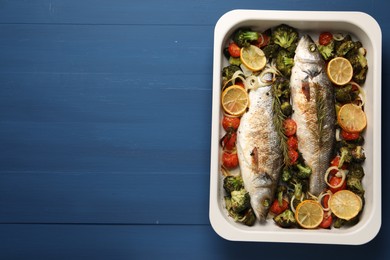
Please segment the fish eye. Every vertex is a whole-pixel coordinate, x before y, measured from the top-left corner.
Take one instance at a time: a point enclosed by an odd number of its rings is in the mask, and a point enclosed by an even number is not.
[[[309,50],[312,52],[314,52],[316,49],[316,45],[314,44],[310,44],[309,46]]]

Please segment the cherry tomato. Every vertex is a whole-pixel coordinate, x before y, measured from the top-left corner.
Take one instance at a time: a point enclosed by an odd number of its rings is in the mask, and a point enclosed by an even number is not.
[[[333,185],[331,186],[336,186],[340,184],[342,180],[342,178],[341,177],[333,176],[331,178],[330,176],[329,184]],[[329,187],[329,190],[333,193],[337,192],[337,191],[346,189],[346,181],[344,181],[342,185],[340,187],[336,188]]]
[[[288,154],[290,161],[291,164],[295,164],[297,162],[299,155],[297,151],[295,150],[288,150]]]
[[[240,122],[240,118],[236,117],[232,117],[224,116],[222,120],[222,125],[225,130],[225,131],[229,131],[229,129],[236,130],[239,126]]]
[[[259,33],[259,37],[256,44],[255,45],[260,48],[261,48],[269,44],[270,40],[270,37],[267,35],[263,33]]]
[[[351,140],[355,140],[359,138],[360,134],[358,133],[351,133],[346,131],[342,129],[340,135],[341,133],[342,138],[345,140],[349,141]]]
[[[241,86],[242,88],[246,88],[245,87],[244,83],[240,80],[236,81],[235,80],[235,85]]]
[[[287,143],[288,149],[293,150],[297,150],[298,148],[298,140],[296,136],[290,136],[289,138],[288,136]]]
[[[324,196],[322,200],[322,204],[324,208],[328,208],[328,204],[330,196],[331,195],[327,195],[325,196]]]
[[[232,131],[231,131],[227,133],[226,133],[222,140],[221,144],[224,149],[230,151],[234,149],[236,145],[237,135],[237,133]]]
[[[228,49],[229,53],[232,57],[236,58],[240,57],[240,53],[241,49],[240,48],[236,43],[233,42],[229,44]]]
[[[297,125],[295,121],[293,119],[289,118],[288,118],[284,120],[283,125],[284,132],[287,137],[295,135],[297,129]]]
[[[324,32],[320,34],[319,39],[319,44],[322,45],[328,45],[333,39],[333,35],[329,32]]]
[[[270,211],[276,215],[278,215],[285,211],[289,206],[289,202],[283,199],[282,201],[282,205],[280,205],[278,199],[276,199],[272,202],[274,203],[271,205]]]
[[[323,220],[319,226],[319,227],[324,228],[330,228],[331,224],[332,226],[333,219],[331,214],[324,213],[324,217]]]
[[[227,152],[225,151],[222,155],[222,163],[226,168],[231,169],[235,168],[239,165],[237,153],[233,153]]]
[[[340,156],[336,155],[338,156],[335,156],[333,160],[331,162],[331,166],[334,166],[338,167],[339,165],[340,160]],[[341,168],[341,169],[345,169],[343,170],[347,169],[347,165],[348,164],[344,163]],[[333,175],[337,173],[337,170],[333,170],[332,169],[331,174],[333,174]]]

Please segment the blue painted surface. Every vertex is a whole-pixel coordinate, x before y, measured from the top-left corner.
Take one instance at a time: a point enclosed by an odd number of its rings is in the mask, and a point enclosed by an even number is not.
[[[383,107],[383,170],[383,224],[379,235],[366,245],[356,247],[342,246],[230,242],[222,239],[210,227],[208,216],[213,33],[215,22],[226,12],[233,9],[320,10],[363,11],[373,16],[381,25],[383,36],[383,99],[389,96],[389,53],[387,48],[390,38],[389,2],[385,1],[339,1],[288,0],[280,1],[207,1],[179,1],[69,0],[5,1],[0,2],[0,259],[154,259],[158,258],[229,259],[260,257],[272,257],[278,259],[298,254],[315,259],[328,259],[330,252],[344,258],[362,259],[369,251],[372,259],[384,259],[390,255],[387,243],[390,237],[389,214],[386,204],[389,199],[386,154],[388,108]]]

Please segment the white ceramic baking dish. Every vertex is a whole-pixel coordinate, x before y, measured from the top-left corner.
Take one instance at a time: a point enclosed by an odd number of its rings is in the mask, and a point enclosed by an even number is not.
[[[381,226],[381,75],[382,41],[381,30],[377,22],[370,15],[360,12],[331,12],[309,11],[274,11],[252,10],[233,10],[222,16],[216,24],[214,34],[213,84],[212,125],[210,179],[210,195],[209,214],[211,225],[218,234],[225,239],[237,241],[290,242],[303,243],[338,244],[363,244],[373,239],[379,231]],[[363,181],[366,204],[359,223],[353,227],[341,228],[307,230],[295,228],[291,229],[282,229],[275,225],[271,219],[264,225],[257,223],[251,227],[236,223],[228,216],[224,204],[223,177],[220,170],[220,151],[219,140],[224,132],[221,126],[222,113],[220,104],[221,76],[221,69],[228,64],[223,55],[223,50],[233,31],[240,27],[250,27],[264,30],[282,23],[287,24],[307,33],[317,33],[325,31],[340,32],[347,32],[360,40],[367,51],[367,57],[369,69],[364,87],[367,99],[365,107],[368,123],[365,133],[365,142],[364,147],[367,159],[364,164],[365,174]]]

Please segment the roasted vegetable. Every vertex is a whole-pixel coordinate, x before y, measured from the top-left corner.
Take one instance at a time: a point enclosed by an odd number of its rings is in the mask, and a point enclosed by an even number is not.
[[[284,76],[288,78],[291,76],[291,71],[294,64],[294,52],[289,52],[283,49],[281,49],[278,53],[276,57],[276,67],[283,75]]]
[[[297,177],[301,179],[305,179],[309,178],[312,172],[311,168],[309,166],[305,166],[299,163],[295,166],[298,168]]]
[[[235,72],[241,70],[239,66],[230,64],[222,69],[222,76],[223,82],[225,82],[231,79]]]
[[[352,161],[352,155],[350,149],[347,147],[344,146],[340,148],[340,159],[338,167],[341,168],[341,167],[345,162],[348,163]]]
[[[269,44],[262,49],[264,53],[268,60],[271,60],[276,57],[279,51],[280,47],[278,44]]]
[[[273,31],[272,32],[271,39],[273,43],[277,44],[281,47],[291,52],[295,51],[296,47],[297,47],[297,43],[299,39],[299,35],[297,29],[285,24],[281,24],[281,25],[275,27]]]
[[[225,202],[226,208],[230,217],[231,217],[235,220],[234,221],[241,223],[245,225],[250,226],[254,225],[256,221],[256,217],[254,213],[252,208],[250,207],[243,211],[239,212],[235,212],[232,207],[231,198],[228,196],[225,197]]]
[[[333,39],[328,45],[324,45],[318,44],[317,47],[322,56],[323,56],[324,60],[328,60],[332,59],[335,55],[335,44]]]
[[[288,167],[284,167],[282,173],[282,181],[287,182],[291,179],[293,174],[291,170],[292,169]]]
[[[281,227],[286,228],[294,227],[296,224],[296,220],[294,214],[291,210],[287,209],[280,214],[274,217],[273,219],[277,225]]]
[[[250,42],[257,41],[259,37],[259,36],[257,32],[255,32],[248,28],[240,28],[234,33],[233,37],[233,41],[240,47],[247,47],[252,43]]]
[[[240,175],[238,176],[227,176],[224,178],[223,185],[224,190],[230,195],[232,191],[238,191],[244,188],[242,177]]]
[[[346,186],[347,184],[347,189],[350,190],[356,194],[360,196],[363,196],[365,191],[364,190],[362,183],[362,181],[360,179],[351,177],[347,177]]]
[[[363,147],[359,145],[357,146],[353,149],[352,148],[351,153],[353,161],[361,163],[362,162],[366,159],[366,158]]]
[[[240,58],[229,57],[229,64],[233,65],[240,66],[242,63]]]
[[[353,80],[360,84],[364,83],[368,69],[367,60],[365,56],[366,52],[365,48],[363,48],[361,43],[358,41],[354,43],[354,48],[349,51],[346,55],[345,57],[349,60],[353,68]]]
[[[365,175],[364,170],[361,164],[357,163],[351,163],[349,166],[349,171],[347,177],[352,178],[356,178],[361,180],[364,176]]]
[[[346,86],[342,87],[335,88],[335,98],[337,102],[344,103],[349,103],[357,99],[357,98],[359,94],[359,90],[355,90],[352,85],[353,84],[347,84]]]
[[[290,98],[290,93],[291,95],[289,80],[286,78],[282,77],[278,77],[274,83],[273,84],[274,95],[281,100],[281,102],[287,101],[288,102]]]
[[[289,116],[291,115],[293,111],[291,103],[287,101],[286,101],[282,103],[281,106],[281,111],[285,116]]]
[[[240,189],[242,190],[235,190],[231,192],[231,207],[234,212],[240,212],[250,207],[250,198],[249,193],[244,189]]]

